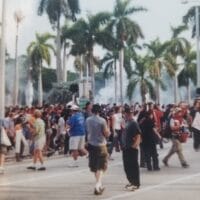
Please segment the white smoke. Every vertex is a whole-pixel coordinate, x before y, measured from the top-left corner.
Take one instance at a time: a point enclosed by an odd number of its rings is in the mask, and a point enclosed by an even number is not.
[[[29,79],[26,86],[25,91],[25,97],[26,105],[29,107],[31,107],[33,102],[33,97],[34,93],[33,84],[31,80]]]

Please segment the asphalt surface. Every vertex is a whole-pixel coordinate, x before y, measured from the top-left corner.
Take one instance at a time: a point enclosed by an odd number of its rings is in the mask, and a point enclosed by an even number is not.
[[[157,171],[149,172],[145,169],[141,167],[141,186],[139,190],[135,191],[127,191],[123,188],[127,183],[123,168],[121,157],[121,153],[114,153],[113,156],[114,160],[109,162],[109,167],[104,177],[103,182],[106,189],[101,196],[96,196],[93,194],[94,188],[94,177],[88,168],[88,162],[87,158],[83,158],[79,159],[79,167],[75,168],[69,168],[68,166],[71,162],[71,158],[60,156],[55,157],[55,156],[45,160],[46,171],[29,171],[25,168],[31,164],[31,160],[27,159],[21,163],[11,162],[6,163],[6,169],[5,173],[0,175],[0,200],[81,200],[94,200],[98,199],[107,200],[112,200],[116,199],[123,200],[133,200],[131,199],[140,200],[200,200],[200,152],[195,152],[192,147],[192,138],[188,143],[183,146],[186,159],[190,165],[190,168],[185,169],[180,166],[177,155],[174,155],[169,162],[169,167],[166,167],[160,162],[161,170]],[[158,148],[160,161],[161,161],[168,151],[171,144],[167,143],[163,149]]]

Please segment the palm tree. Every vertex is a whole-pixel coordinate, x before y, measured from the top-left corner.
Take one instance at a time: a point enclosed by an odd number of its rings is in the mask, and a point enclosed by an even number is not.
[[[180,66],[183,64],[177,63],[177,59],[179,55],[181,57],[183,58],[185,56],[187,49],[190,45],[188,41],[184,37],[180,37],[180,34],[184,31],[188,29],[187,26],[183,25],[176,27],[171,27],[172,32],[172,36],[170,41],[166,42],[168,43],[168,45],[166,49],[167,54],[170,54],[166,58],[168,57],[170,60],[169,59],[169,63],[172,63],[168,65],[174,64],[174,70],[175,70],[173,75],[174,81],[174,102],[177,103],[178,99],[178,84],[177,79],[179,74]],[[174,62],[171,62],[172,61]]]
[[[127,88],[127,95],[129,99],[130,100],[131,100],[133,93],[137,85],[139,85],[141,97],[142,99],[142,103],[146,103],[146,94],[149,93],[151,98],[154,99],[155,97],[154,88],[150,80],[151,80],[151,76],[150,78],[148,69],[149,57],[147,56],[142,57],[142,56],[135,55],[133,58],[134,64],[135,62],[135,67],[130,75],[129,82]]]
[[[22,21],[24,18],[24,17],[21,11],[19,10],[14,12],[14,18],[16,22],[16,32],[15,49],[15,75],[14,88],[13,101],[13,105],[18,105],[18,100],[19,84],[19,79],[18,62],[18,37],[19,25]]]
[[[56,56],[57,76],[57,80],[58,82],[62,82],[63,80],[63,73],[61,59],[61,24],[60,26],[61,21],[61,17],[64,16],[65,18],[75,20],[76,18],[76,13],[77,15],[80,11],[79,6],[79,0],[41,0],[40,3],[38,10],[38,14],[41,15],[46,11],[47,14],[49,18],[50,23],[52,24],[53,28],[55,28],[57,32],[56,43]]]
[[[197,75],[196,72],[196,52],[192,50],[191,45],[187,50],[185,55],[184,58],[184,68],[181,72],[179,76],[179,77],[178,81],[180,86],[185,86],[187,89],[187,100],[189,104],[191,99],[190,86],[190,80],[194,83],[192,84],[196,84]]]
[[[136,43],[138,39],[139,38],[143,38],[143,34],[141,29],[137,22],[134,21],[130,19],[131,16],[138,12],[145,11],[147,10],[142,7],[136,7],[130,6],[131,0],[116,0],[116,2],[113,13],[113,17],[109,24],[107,28],[109,30],[108,31],[112,32],[115,37],[118,41],[119,58],[120,72],[120,100],[122,105],[123,103],[123,86],[122,71],[124,63],[124,46],[125,42],[129,41],[129,43]]]
[[[145,43],[144,46],[145,47],[147,48],[149,57],[149,67],[150,75],[154,81],[155,83],[156,99],[156,103],[160,104],[160,87],[161,85],[163,90],[165,88],[161,78],[161,74],[162,68],[164,64],[163,59],[163,53],[165,52],[167,45],[167,43],[162,44],[158,38],[148,43],[150,44]]]
[[[195,37],[196,33],[196,21],[195,12],[195,8],[194,6],[190,8],[186,14],[186,15],[183,16],[183,23],[187,25],[188,26],[189,24],[191,28],[192,26],[192,37]],[[200,10],[200,6],[198,6],[199,11]],[[199,21],[200,19],[200,14],[199,16]]]
[[[48,42],[49,39],[54,38],[53,36],[48,33],[41,34],[36,33],[36,41],[31,42],[27,49],[28,54],[30,57],[33,68],[38,72],[38,93],[39,98],[38,102],[40,106],[42,105],[43,101],[43,96],[42,77],[42,71],[43,61],[45,61],[49,66],[51,62],[51,58],[50,51],[51,49],[54,53],[55,51],[52,45],[49,43]]]
[[[87,19],[86,20],[82,19],[79,19],[71,28],[68,33],[67,37],[70,37],[74,43],[72,47],[72,53],[75,55],[79,55],[84,54],[88,56],[88,62],[89,74],[91,77],[91,81],[92,95],[91,100],[93,101],[94,100],[95,90],[95,81],[94,77],[95,73],[94,64],[95,59],[94,52],[94,48],[95,44],[99,44],[108,48],[111,48],[108,46],[112,46],[111,42],[113,42],[111,35],[107,32],[103,30],[103,28],[106,23],[110,18],[110,14],[106,12],[101,12],[95,15],[89,15]]]
[[[200,71],[199,68],[200,68],[199,64],[200,56],[199,43],[200,37],[199,32],[200,34],[200,25],[199,27],[200,16],[199,12],[200,10],[200,6],[192,6],[188,11],[184,17],[183,15],[183,21],[187,26],[192,27],[192,37],[193,39],[196,35],[196,47],[197,57],[196,55],[197,62],[196,69],[197,77],[196,86],[199,86],[200,84],[200,77],[199,79],[200,73],[199,75]],[[198,28],[199,28],[199,30],[195,30]]]
[[[64,47],[63,54],[63,69],[62,72],[63,72],[62,76],[63,74],[62,78],[63,82],[67,82],[67,73],[66,64],[68,59],[70,55],[71,54],[67,54],[66,52],[67,48],[71,45],[69,43],[65,41],[63,44],[63,49]]]

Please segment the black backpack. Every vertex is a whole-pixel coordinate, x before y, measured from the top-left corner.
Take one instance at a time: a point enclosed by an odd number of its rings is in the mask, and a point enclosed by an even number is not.
[[[166,139],[172,138],[172,131],[170,125],[171,116],[168,116],[166,120],[165,121],[165,126],[163,132],[163,138],[168,138]]]

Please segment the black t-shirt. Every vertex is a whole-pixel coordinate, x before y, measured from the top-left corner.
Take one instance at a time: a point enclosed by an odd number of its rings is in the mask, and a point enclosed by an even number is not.
[[[154,130],[155,125],[154,120],[147,118],[147,120],[146,118],[142,124],[141,128],[142,132],[142,143],[146,145],[151,144],[152,144],[156,143],[155,137],[156,137],[153,128]]]
[[[129,121],[127,121],[126,124],[125,130],[123,136],[123,148],[128,149],[126,148],[131,148],[131,146],[132,146],[134,142],[133,143],[133,139],[136,135],[141,134],[141,131],[137,123],[138,122],[136,122],[133,120]]]

